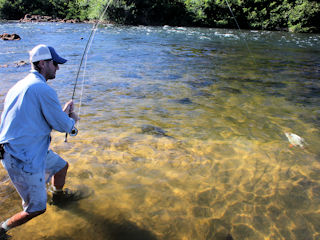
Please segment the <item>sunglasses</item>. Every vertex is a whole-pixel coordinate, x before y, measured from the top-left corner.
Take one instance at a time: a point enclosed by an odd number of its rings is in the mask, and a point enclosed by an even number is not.
[[[53,65],[57,67],[59,63],[58,63],[55,61],[51,59],[52,60],[44,60],[48,62],[51,61],[53,62]]]
[[[56,61],[52,60],[53,61],[53,65],[57,67],[58,65],[58,63]]]

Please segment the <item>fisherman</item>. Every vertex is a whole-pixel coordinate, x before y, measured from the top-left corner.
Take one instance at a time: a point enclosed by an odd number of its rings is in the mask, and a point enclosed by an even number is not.
[[[48,148],[51,140],[50,134],[52,129],[62,132],[70,133],[75,130],[74,125],[79,118],[74,111],[74,105],[72,100],[66,103],[62,109],[56,93],[47,83],[47,81],[55,78],[57,69],[59,71],[59,64],[64,64],[67,60],[59,56],[53,47],[40,44],[33,48],[29,53],[30,57],[31,69],[30,73],[23,79],[15,84],[9,91],[5,99],[3,112],[1,117],[0,132],[0,143],[3,150],[2,158],[2,163],[22,200],[23,210],[0,224],[0,240],[6,239],[6,232],[11,229],[25,223],[35,217],[45,212],[47,199],[46,185],[51,179],[52,199],[53,204],[63,201],[73,200],[76,192],[68,191],[63,189],[65,182],[68,167],[68,163],[57,154]]]

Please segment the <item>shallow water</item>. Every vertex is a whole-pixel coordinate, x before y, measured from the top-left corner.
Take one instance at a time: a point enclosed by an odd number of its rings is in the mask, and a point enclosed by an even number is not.
[[[277,32],[165,27],[123,27],[108,25],[98,29],[86,63],[78,137],[69,137],[69,142],[64,144],[64,134],[54,132],[52,148],[70,163],[67,187],[73,188],[84,185],[95,191],[93,196],[62,208],[48,206],[47,213],[12,231],[14,239],[181,239],[225,239],[229,233],[235,239],[320,239],[320,150],[318,146],[320,121],[320,35],[314,35]],[[12,23],[0,25],[0,32],[16,32],[23,40],[16,42],[0,42],[0,65],[9,65],[0,69],[1,88],[0,93],[1,110],[6,92],[14,83],[25,75],[30,66],[15,67],[15,61],[28,60],[27,51],[40,42],[55,46],[58,52],[70,60],[57,72],[57,79],[48,83],[57,90],[62,103],[72,97],[73,83],[82,54],[92,25],[51,23],[31,24]],[[21,209],[19,197],[8,180],[4,170],[0,167],[0,221],[5,219]],[[305,148],[291,147],[285,132],[297,134],[305,139]],[[82,76],[76,92],[76,104],[80,101]],[[244,40],[248,43],[251,53],[247,49]]]

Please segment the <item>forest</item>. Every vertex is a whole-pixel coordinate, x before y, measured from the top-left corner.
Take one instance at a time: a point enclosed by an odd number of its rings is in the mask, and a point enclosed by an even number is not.
[[[105,7],[109,5],[103,20],[116,24],[160,26],[162,25],[179,26],[206,27],[223,28],[238,28],[233,16],[234,15],[241,29],[270,30],[278,30],[294,32],[311,33],[320,33],[320,2],[309,0],[14,0],[0,0],[0,19],[5,20],[17,20],[24,17],[25,14],[35,14],[47,16],[51,16],[66,19],[77,19],[81,21],[98,19]]]

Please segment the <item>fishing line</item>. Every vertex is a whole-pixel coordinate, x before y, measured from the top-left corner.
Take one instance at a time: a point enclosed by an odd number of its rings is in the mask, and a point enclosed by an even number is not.
[[[82,76],[81,92],[79,103],[78,108],[79,109],[78,112],[78,116],[80,116],[82,103],[82,100],[84,88],[84,84],[86,72],[87,60],[87,55],[86,55],[84,67],[83,78]],[[80,119],[76,124],[77,128],[79,128],[80,123]]]
[[[236,24],[240,32],[241,32],[241,29],[235,16],[229,4],[228,0],[225,0],[226,3],[229,9]],[[256,63],[255,58],[254,58],[252,53],[244,36],[243,39],[245,43],[247,49],[255,65],[256,65]]]
[[[82,101],[84,89],[84,83],[86,74],[86,70],[87,64],[88,54],[86,54],[84,64],[84,69],[82,77],[81,91],[79,103],[78,110],[79,108],[78,112],[78,116],[80,116],[81,111]],[[90,48],[93,41],[93,39],[92,37],[89,45],[89,49]],[[79,120],[77,123],[77,128],[79,128],[80,122]],[[95,33],[96,31],[98,29],[95,29]]]
[[[81,59],[79,67],[77,73],[74,85],[72,97],[71,99],[74,100],[75,93],[79,77],[81,69],[84,59],[86,59],[86,61],[85,62],[87,62],[87,58],[88,52],[91,46],[97,29],[99,24],[100,24],[106,12],[113,0],[109,0],[109,1],[104,9],[104,11],[100,14],[99,19],[93,26],[92,30],[91,30],[89,38],[87,42],[83,53]],[[84,86],[83,88],[84,82],[84,74],[82,84],[80,98],[79,113],[80,115],[80,111],[82,100],[83,92]],[[72,136],[78,135],[77,134],[78,131],[75,127],[70,134]],[[65,138],[65,142],[67,142],[68,133],[66,133]],[[86,67],[86,63],[85,63],[85,67]],[[85,75],[85,71],[84,69],[84,73]]]

